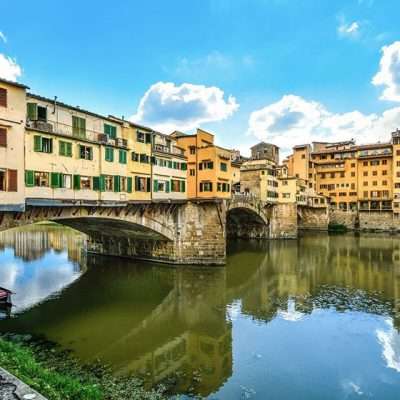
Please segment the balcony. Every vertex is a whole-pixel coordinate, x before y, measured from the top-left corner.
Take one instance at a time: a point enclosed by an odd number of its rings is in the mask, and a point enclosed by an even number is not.
[[[67,125],[62,123],[58,123],[46,121],[42,121],[36,120],[35,121],[27,120],[26,127],[43,132],[65,137],[69,137],[77,139],[88,142],[126,148],[128,144],[126,139],[119,138],[113,139],[110,138],[102,132],[99,132],[87,129],[78,131],[80,130],[73,129],[72,125]]]
[[[184,156],[184,150],[182,149],[177,148],[173,146],[172,147],[160,144],[154,144],[153,147],[153,152],[159,152],[174,155],[180,156]]]

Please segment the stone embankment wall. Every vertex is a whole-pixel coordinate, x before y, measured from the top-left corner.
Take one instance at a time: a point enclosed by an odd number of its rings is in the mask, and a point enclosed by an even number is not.
[[[350,211],[332,210],[329,212],[330,216],[330,222],[334,224],[338,224],[346,226],[350,230],[391,232],[396,231],[400,232],[400,220],[393,217],[393,213],[390,211]]]
[[[297,238],[297,230],[298,226],[297,221],[297,207],[295,203],[276,204],[272,209],[270,224],[270,238],[273,239],[293,239]]]
[[[298,207],[297,213],[298,215],[298,228],[304,230],[327,231],[329,223],[329,213],[326,207],[321,208],[309,207]]]

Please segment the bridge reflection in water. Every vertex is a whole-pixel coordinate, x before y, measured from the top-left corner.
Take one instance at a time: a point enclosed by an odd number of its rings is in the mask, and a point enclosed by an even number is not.
[[[111,258],[90,257],[86,260],[81,258],[82,237],[72,231],[53,227],[33,227],[22,231],[8,231],[0,234],[0,243],[5,249],[0,255],[0,265],[9,248],[14,248],[14,260],[25,260],[24,270],[14,271],[2,267],[1,279],[22,289],[38,277],[30,277],[31,264],[39,260],[43,266],[43,273],[58,269],[61,264],[64,273],[49,275],[47,289],[33,295],[30,299],[16,297],[17,315],[13,319],[1,321],[0,330],[42,335],[73,351],[83,361],[101,360],[111,366],[117,374],[143,374],[149,383],[155,383],[172,374],[180,372],[176,391],[185,392],[195,385],[195,393],[205,396],[217,391],[234,374],[233,321],[236,304],[243,315],[264,324],[279,318],[294,320],[310,314],[317,308],[333,308],[339,312],[349,310],[375,314],[390,318],[395,329],[400,329],[400,245],[397,238],[373,236],[307,236],[297,241],[235,241],[230,244],[227,267],[197,268],[181,267],[175,268]],[[65,254],[73,267],[69,271],[61,261]],[[400,342],[398,348],[391,348],[400,365]],[[7,273],[21,276],[13,281]],[[201,378],[193,382],[193,376]]]

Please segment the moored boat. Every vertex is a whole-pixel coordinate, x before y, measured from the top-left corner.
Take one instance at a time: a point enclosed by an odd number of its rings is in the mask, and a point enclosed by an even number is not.
[[[11,304],[11,298],[12,292],[6,288],[0,287],[0,304],[2,305],[7,304]]]

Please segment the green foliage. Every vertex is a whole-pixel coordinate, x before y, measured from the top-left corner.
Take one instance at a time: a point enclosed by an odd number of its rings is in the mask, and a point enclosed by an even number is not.
[[[115,400],[119,399],[134,400],[161,400],[165,398],[163,387],[149,391],[145,390],[140,379],[129,377],[114,377],[108,369],[99,365],[90,365],[82,366],[72,356],[69,352],[62,351],[51,344],[41,341],[32,341],[29,336],[7,334],[0,337],[0,365],[46,397],[50,400]]]
[[[337,233],[345,232],[347,231],[347,227],[345,225],[341,224],[333,223],[329,223],[328,227],[328,231],[331,232],[339,232]]]

